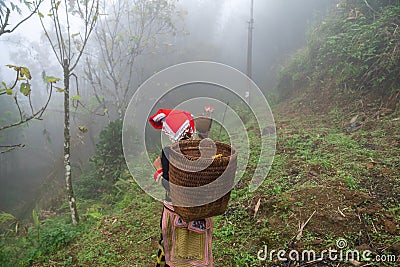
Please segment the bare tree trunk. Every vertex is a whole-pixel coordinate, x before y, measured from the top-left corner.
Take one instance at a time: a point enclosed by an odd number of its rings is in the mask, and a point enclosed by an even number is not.
[[[77,225],[79,221],[74,193],[73,191],[72,182],[70,155],[70,112],[69,89],[69,80],[70,76],[69,61],[68,59],[64,59],[63,65],[64,79],[64,91],[65,89],[64,96],[64,159],[65,175],[67,195],[70,209],[71,211],[71,216],[73,224]]]
[[[69,84],[70,78],[73,74],[77,79],[77,76],[72,73],[79,61],[87,44],[89,37],[95,26],[99,13],[99,0],[71,1],[63,0],[65,1],[50,0],[51,7],[49,16],[38,15],[46,36],[57,59],[63,69],[64,79],[64,160],[66,189],[67,197],[71,213],[72,222],[75,226],[79,222],[79,218],[76,205],[76,201],[73,190],[72,181],[70,155],[71,144],[70,135],[70,102],[69,95],[70,91]],[[83,24],[83,31],[79,33],[80,40],[78,45],[74,38],[75,34],[71,34],[70,16],[79,17]],[[50,17],[51,23],[55,30],[55,37],[49,34],[43,19]],[[60,21],[61,10],[65,10],[64,19]],[[61,3],[64,8],[59,8]],[[63,23],[66,23],[65,27]]]

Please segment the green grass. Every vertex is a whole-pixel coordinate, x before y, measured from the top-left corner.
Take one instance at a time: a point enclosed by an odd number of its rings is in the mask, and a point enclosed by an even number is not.
[[[368,192],[365,181],[375,181],[374,175],[381,175],[383,171],[393,177],[399,177],[399,149],[392,146],[399,134],[390,117],[378,123],[377,128],[348,133],[340,126],[341,122],[299,116],[294,118],[278,113],[277,122],[279,127],[277,151],[272,168],[261,187],[254,193],[250,192],[246,184],[252,173],[245,173],[243,182],[232,191],[230,203],[227,212],[223,215],[215,217],[213,239],[213,253],[216,267],[229,266],[261,266],[272,262],[260,262],[257,258],[257,252],[265,245],[272,249],[287,248],[292,238],[297,232],[299,222],[304,222],[310,214],[309,208],[310,204],[321,200],[315,193],[311,193],[300,199],[296,198],[299,193],[313,190],[323,185],[328,187],[340,185],[354,193]],[[28,223],[28,234],[15,234],[10,231],[3,233],[0,242],[0,266],[154,266],[159,233],[159,223],[162,205],[147,195],[133,182],[118,182],[118,188],[111,192],[106,192],[91,199],[77,199],[82,220],[78,228],[70,225],[67,206],[62,207],[63,215],[40,221],[40,238],[37,240],[37,229]],[[398,225],[400,218],[399,199],[387,206],[381,198],[382,210],[365,217],[370,233],[371,240],[376,246],[385,247],[399,241],[397,236],[386,231],[382,223],[382,214],[389,214]],[[356,246],[357,235],[346,233],[320,234],[313,225],[317,220],[312,218],[309,226],[305,227],[301,240],[302,248],[313,249],[326,248],[333,245],[338,237],[345,237],[351,246]],[[254,217],[254,206],[260,198],[261,203],[258,213]],[[356,209],[352,207],[341,207],[347,215]],[[248,171],[254,169],[257,161],[252,158]],[[257,144],[257,135],[250,135],[253,143]],[[372,159],[375,163],[371,169],[367,165]],[[395,184],[399,185],[400,181],[393,179]],[[376,233],[372,225],[377,226]],[[333,207],[333,213],[337,207]]]

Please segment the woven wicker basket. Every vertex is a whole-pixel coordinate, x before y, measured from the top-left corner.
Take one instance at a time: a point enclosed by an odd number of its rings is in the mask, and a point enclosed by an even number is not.
[[[175,211],[187,222],[219,215],[225,213],[230,196],[230,192],[233,186],[237,164],[237,156],[236,152],[230,145],[219,142],[211,142],[212,146],[205,145],[199,140],[185,140],[171,145],[169,176],[171,198]],[[212,158],[212,155],[221,155],[216,158]],[[206,203],[199,205],[197,203]]]

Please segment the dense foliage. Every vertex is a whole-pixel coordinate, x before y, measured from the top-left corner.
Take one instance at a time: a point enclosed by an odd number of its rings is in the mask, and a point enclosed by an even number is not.
[[[111,123],[100,132],[100,139],[96,146],[96,154],[92,157],[90,168],[82,175],[76,179],[74,188],[77,196],[80,200],[80,210],[82,219],[87,222],[77,227],[70,224],[66,216],[56,217],[47,220],[43,214],[38,215],[34,209],[32,214],[33,224],[20,221],[12,215],[4,212],[0,214],[0,266],[27,266],[35,262],[44,260],[47,256],[55,253],[81,235],[81,229],[88,225],[93,221],[102,217],[103,210],[111,207],[111,203],[117,203],[126,201],[124,197],[121,198],[118,193],[114,194],[113,187],[120,191],[131,184],[123,179],[130,175],[126,170],[126,166],[122,149],[122,121],[118,120]],[[64,263],[67,265],[71,264],[68,258]]]
[[[125,168],[125,161],[123,153],[122,144],[122,120],[117,120],[110,123],[105,129],[100,132],[100,139],[96,146],[96,153],[91,160],[94,164],[94,166],[99,177],[103,179],[115,181],[119,178],[122,169]]]
[[[96,145],[96,153],[90,160],[90,168],[75,181],[75,192],[80,199],[96,199],[103,196],[106,193],[111,193],[113,188],[118,188],[117,184],[128,177],[129,175],[123,153],[122,142],[122,120],[117,120],[111,123],[100,132],[99,141]]]
[[[281,73],[278,87],[283,96],[288,96],[297,87],[311,82],[318,83],[328,80],[335,82],[338,88],[346,90],[373,90],[378,92],[382,95],[389,95],[400,88],[400,70],[398,66],[400,59],[400,28],[400,1],[376,1],[369,3],[365,1],[352,1],[341,1],[335,13],[324,21],[316,28],[309,32],[307,46],[292,57]]]
[[[23,231],[14,237],[12,232],[3,233],[0,242],[0,266],[31,266],[33,262],[43,259],[44,255],[55,253],[67,244],[80,235],[80,229],[66,222],[68,221],[67,217],[59,217],[55,219],[48,219],[41,221],[37,220],[33,227],[30,228],[24,227]]]

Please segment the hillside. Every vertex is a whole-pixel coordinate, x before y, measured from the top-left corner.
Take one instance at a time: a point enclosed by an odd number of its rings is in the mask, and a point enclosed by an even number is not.
[[[389,6],[378,11],[360,7],[357,14],[349,12],[355,8],[347,5],[310,31],[307,47],[297,52],[282,69],[277,88],[282,100],[272,108],[276,122],[277,149],[272,168],[261,187],[251,194],[244,183],[233,189],[228,209],[224,215],[215,218],[213,249],[215,267],[237,266],[398,266],[400,262],[400,49],[400,7]],[[34,222],[17,227],[12,217],[2,216],[0,221],[10,226],[0,240],[0,266],[155,266],[161,205],[143,192],[130,176],[121,157],[120,138],[120,122],[115,122],[105,129],[90,171],[76,181],[78,200],[82,221],[76,228],[70,225],[67,206],[48,212],[41,212],[37,218],[33,213]],[[334,250],[369,252],[370,260],[353,260],[333,259],[325,255],[317,260],[307,259],[281,261],[277,255],[277,250],[294,251],[314,250],[319,253],[330,248]],[[254,121],[246,123],[251,141],[257,142],[260,137],[259,131],[254,130]],[[250,159],[247,176],[251,176],[256,161]],[[100,172],[98,167],[113,158],[112,164]],[[257,255],[268,256],[265,260],[258,259]]]
[[[375,255],[385,255],[389,258],[400,254],[399,237],[400,212],[399,207],[400,192],[399,127],[399,111],[367,123],[359,129],[350,131],[346,129],[347,118],[338,113],[318,114],[304,109],[304,105],[293,101],[278,106],[275,110],[278,139],[278,148],[272,169],[263,185],[253,194],[249,193],[246,187],[233,190],[229,207],[225,215],[217,217],[214,234],[214,248],[215,266],[289,266],[278,261],[275,255],[272,261],[259,261],[256,254],[266,245],[270,250],[287,249],[312,249],[319,251],[335,246],[338,238],[345,238],[348,249],[369,250]],[[20,241],[15,244],[14,235],[9,235],[3,240],[2,261],[8,255],[33,261],[33,266],[153,266],[159,234],[158,228],[161,205],[146,194],[130,179],[117,185],[123,196],[117,197],[108,194],[97,200],[81,200],[82,224],[76,229],[70,226],[68,216],[41,218],[40,242],[36,240],[37,229],[32,227],[27,234],[20,234]],[[354,266],[340,261],[322,260],[318,266]],[[393,261],[375,266],[398,266]],[[300,233],[298,227],[310,218]],[[56,211],[61,214],[67,212],[67,208]],[[255,215],[255,209],[259,200],[259,207]]]
[[[336,12],[314,28],[309,29],[307,46],[297,52],[282,69],[278,84],[278,91],[284,99],[298,96],[311,101],[309,106],[317,110],[338,107],[352,109],[354,105],[353,101],[357,101],[358,107],[367,108],[362,101],[367,101],[369,105],[372,100],[381,100],[382,107],[393,109],[398,108],[399,98],[400,70],[399,66],[400,58],[400,33],[399,29],[400,19],[400,6],[386,6],[378,11],[369,8],[361,1],[342,1]],[[375,1],[379,3],[386,1]]]

